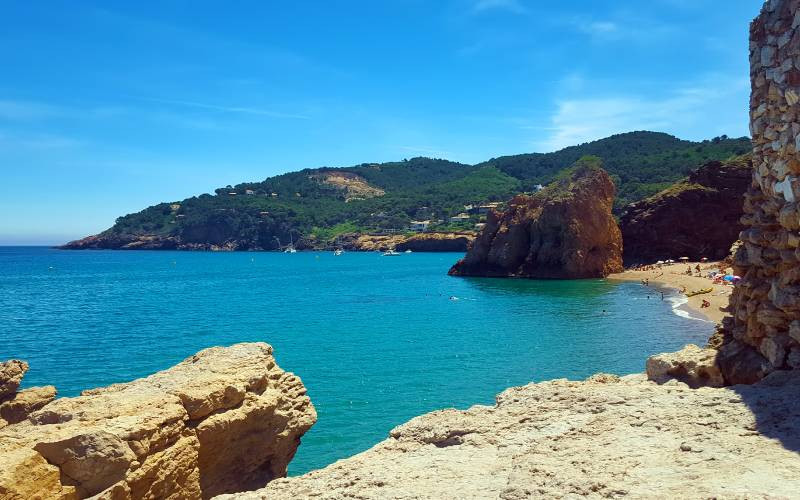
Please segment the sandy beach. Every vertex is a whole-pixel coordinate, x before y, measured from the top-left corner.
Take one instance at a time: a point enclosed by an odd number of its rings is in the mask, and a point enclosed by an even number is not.
[[[644,280],[649,280],[649,287],[666,287],[680,291],[684,290],[688,291],[713,288],[712,292],[689,297],[686,306],[690,308],[694,314],[698,314],[716,323],[720,322],[726,314],[726,310],[733,287],[729,285],[714,285],[712,280],[706,277],[709,272],[719,270],[720,262],[710,262],[700,263],[702,278],[696,275],[695,268],[698,264],[697,262],[665,264],[650,270],[627,270],[623,272],[610,275],[608,279],[640,282]],[[690,276],[686,274],[687,266],[691,266],[694,275]],[[710,303],[710,307],[705,308],[701,307],[703,299]]]

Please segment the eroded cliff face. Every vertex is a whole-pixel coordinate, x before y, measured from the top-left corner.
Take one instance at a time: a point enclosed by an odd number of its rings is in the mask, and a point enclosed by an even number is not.
[[[570,175],[532,196],[520,195],[512,199],[507,210],[502,213],[491,212],[483,229],[464,258],[451,268],[450,275],[570,279],[604,277],[609,274],[622,271],[622,239],[620,231],[611,213],[615,191],[614,184],[606,172],[598,167],[587,164],[578,164]]]
[[[748,156],[725,162],[712,161],[705,164],[683,181],[651,197],[628,206],[619,221],[624,243],[623,258],[626,264],[647,263],[685,256],[697,262],[704,257],[714,260],[720,260],[726,257],[743,227],[740,221],[743,211],[743,197],[751,182],[752,174],[752,160]]]
[[[256,343],[206,349],[169,369],[136,381],[85,391],[80,397],[59,399],[30,414],[26,420],[0,429],[0,499],[81,498],[135,499],[152,498],[167,499],[206,498],[223,493],[259,488],[272,479],[284,476],[302,436],[316,421],[316,413],[299,378],[280,369],[275,363],[270,345]]]
[[[727,383],[753,383],[775,369],[800,369],[800,232],[800,77],[800,0],[770,0],[750,26],[751,99],[750,106],[754,172],[744,202],[742,242],[734,257],[734,270],[742,279],[731,298],[732,317],[724,321],[726,336],[717,359]]]

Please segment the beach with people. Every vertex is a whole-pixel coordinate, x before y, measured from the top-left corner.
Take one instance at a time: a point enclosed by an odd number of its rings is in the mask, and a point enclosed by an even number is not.
[[[663,298],[662,289],[667,288],[680,294],[687,299],[685,306],[691,310],[692,315],[699,315],[708,320],[717,323],[725,316],[730,295],[735,287],[731,268],[725,262],[669,262],[628,268],[623,272],[610,275],[609,280],[629,281],[640,282],[644,286],[653,288],[653,298]],[[727,281],[724,277],[731,277]]]

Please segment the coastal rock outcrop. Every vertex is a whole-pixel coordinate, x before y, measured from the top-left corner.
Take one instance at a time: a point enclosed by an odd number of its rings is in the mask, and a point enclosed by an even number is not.
[[[632,498],[794,498],[800,490],[799,426],[786,424],[786,416],[800,413],[800,373],[777,373],[755,386],[692,389],[676,380],[661,385],[645,380],[643,374],[620,377],[599,375],[582,382],[556,380],[508,389],[497,397],[495,406],[475,406],[465,411],[447,409],[417,417],[391,431],[389,438],[367,451],[302,476],[276,480],[258,491],[222,497],[228,499],[358,498],[363,499],[404,498],[614,498],[628,495]]]
[[[712,348],[701,348],[693,344],[688,344],[682,350],[672,353],[664,353],[649,357],[646,363],[646,373],[649,379],[658,383],[664,383],[674,379],[684,383],[693,388],[708,386],[713,387],[721,387],[725,385],[724,379],[716,362],[717,350]]]
[[[464,258],[451,267],[449,274],[459,276],[483,276],[568,279],[605,277],[609,274],[622,271],[622,240],[620,231],[611,213],[615,192],[614,184],[606,172],[602,169],[598,158],[588,157],[582,159],[559,180],[533,195],[518,195],[509,202],[508,209],[502,213],[490,212],[485,226]]]
[[[14,394],[17,390],[25,374],[28,370],[29,366],[26,362],[19,360],[10,360],[5,362],[0,363],[0,400],[6,397]]]
[[[731,298],[730,307],[733,316],[723,322],[725,333],[717,360],[728,383],[752,383],[775,370],[800,369],[800,215],[800,68],[800,0],[771,0],[765,3],[760,14],[750,25],[751,100],[750,111],[754,169],[750,186],[744,200],[743,230],[740,235],[742,242],[734,257],[734,272],[742,277]]]
[[[11,360],[0,363],[0,429],[7,425],[20,422],[33,412],[40,409],[56,398],[56,390],[54,386],[36,387],[18,391],[21,382],[29,367],[26,362],[19,360]]]
[[[436,232],[409,235],[401,234],[390,235],[348,234],[339,238],[336,247],[351,251],[382,251],[393,249],[400,251],[410,250],[414,252],[465,252],[475,237],[475,233],[469,232],[448,233]]]
[[[714,260],[726,258],[731,246],[737,239],[742,226],[739,220],[743,213],[743,196],[750,184],[752,176],[752,162],[750,156],[746,155],[724,162],[712,161],[703,165],[686,179],[651,197],[628,206],[620,218],[620,227],[624,243],[623,258],[626,264],[648,263],[685,256],[696,262],[704,257]]]
[[[128,499],[151,498],[171,499],[200,498],[261,487],[271,480],[284,476],[302,436],[315,422],[316,414],[299,377],[281,370],[276,364],[270,346],[260,343],[206,349],[169,369],[139,380],[85,391],[79,397],[59,399],[28,415],[27,419],[0,429],[0,499],[52,498],[99,498]]]

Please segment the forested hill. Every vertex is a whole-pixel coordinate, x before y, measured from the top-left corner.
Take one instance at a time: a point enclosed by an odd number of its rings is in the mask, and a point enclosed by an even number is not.
[[[706,161],[722,160],[751,151],[749,138],[730,139],[724,136],[701,142],[684,141],[664,133],[630,132],[544,154],[527,154],[499,157],[473,166],[440,159],[414,158],[397,162],[363,164],[346,168],[314,168],[283,174],[260,181],[218,188],[214,195],[206,194],[176,202],[162,203],[119,218],[113,227],[97,236],[68,245],[74,248],[194,248],[223,247],[235,249],[277,249],[292,241],[306,246],[333,239],[342,233],[407,229],[411,220],[431,220],[443,230],[472,228],[477,220],[451,221],[451,217],[466,211],[464,206],[505,200],[522,191],[530,191],[553,180],[558,173],[585,155],[599,156],[618,187],[617,210],[666,188]]]

